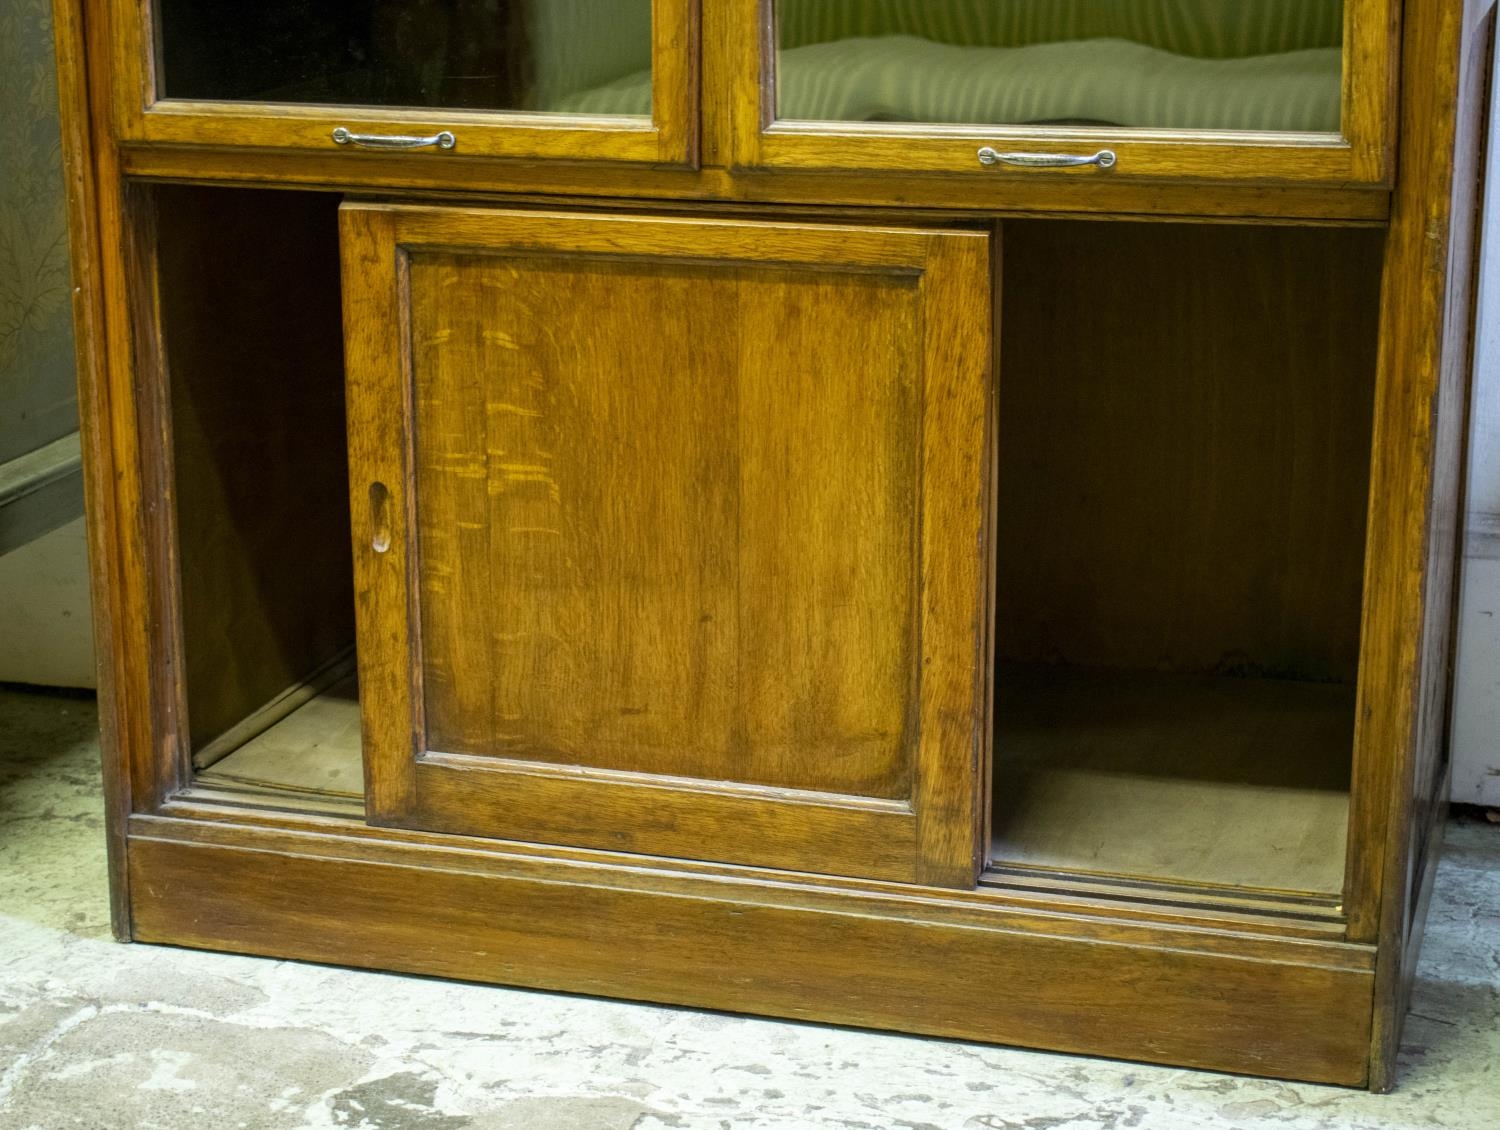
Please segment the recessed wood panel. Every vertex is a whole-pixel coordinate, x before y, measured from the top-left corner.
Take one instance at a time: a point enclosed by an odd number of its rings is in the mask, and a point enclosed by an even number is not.
[[[423,681],[430,748],[626,770],[902,798],[910,793],[909,707],[915,612],[917,307],[916,279],[804,270],[705,269],[671,264],[510,260],[441,254],[414,256],[411,268]],[[852,374],[844,370],[851,353],[870,359]]]

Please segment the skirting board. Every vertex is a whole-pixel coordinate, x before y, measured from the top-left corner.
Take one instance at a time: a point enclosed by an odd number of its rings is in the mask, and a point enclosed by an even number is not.
[[[1451,798],[1454,802],[1500,808],[1500,553],[1484,556],[1470,556],[1464,563],[1454,690],[1451,753],[1453,772]]]
[[[27,454],[0,464],[0,556],[19,548],[83,515],[80,436],[74,432]]]

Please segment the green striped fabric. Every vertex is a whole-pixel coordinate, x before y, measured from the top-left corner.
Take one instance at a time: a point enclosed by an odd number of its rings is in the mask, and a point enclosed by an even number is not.
[[[778,0],[777,117],[788,120],[843,121],[899,121],[984,125],[1087,122],[1139,128],[1337,132],[1340,126],[1343,0]],[[649,114],[649,72],[640,71],[562,101],[567,113]]]
[[[535,70],[534,109],[557,110],[568,96],[650,68],[651,60],[651,0],[541,0],[531,5],[528,28],[530,49]]]
[[[1120,38],[1179,54],[1205,58],[1232,58],[1342,45],[1343,0],[776,0],[779,45],[790,48],[854,37],[907,35],[959,46],[1015,47],[1070,40]]]
[[[781,52],[778,70],[778,118],[791,120],[962,123],[979,125],[1090,122],[1132,127],[1195,130],[1338,131],[1340,124],[1341,52],[1337,46],[1239,58],[1196,59],[1118,38],[1035,44],[1019,48],[959,47],[905,35],[817,43]],[[565,101],[567,112],[594,114],[641,114],[650,112],[650,72],[642,72]]]
[[[1019,48],[957,47],[909,37],[886,37],[870,40],[846,39],[785,52],[779,83],[778,117],[789,119],[997,124],[1096,122],[1144,128],[1226,130],[1335,131],[1339,128],[1340,51],[1326,48],[1232,59],[1202,59],[1174,54],[1122,39],[1096,39],[1038,44]]]

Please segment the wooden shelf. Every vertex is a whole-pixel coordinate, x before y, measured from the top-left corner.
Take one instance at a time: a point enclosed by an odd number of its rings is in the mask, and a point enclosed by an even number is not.
[[[1005,666],[997,679],[996,739],[992,859],[997,866],[1136,878],[1175,883],[1336,897],[1343,881],[1353,692],[1345,686],[1277,680]],[[274,796],[361,800],[364,790],[357,686],[352,676],[322,692],[196,776],[198,786]]]
[[[1251,678],[1005,665],[997,673],[991,861],[997,866],[1131,877],[1186,884],[1336,896],[1343,886],[1354,707],[1354,689],[1343,685]]]
[[[292,794],[363,801],[364,791],[359,703],[357,680],[351,675],[316,695],[231,752],[196,774],[195,783],[200,787],[286,796]]]

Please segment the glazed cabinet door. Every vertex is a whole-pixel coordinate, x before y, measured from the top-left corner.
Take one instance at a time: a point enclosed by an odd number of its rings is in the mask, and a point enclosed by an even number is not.
[[[116,127],[126,143],[223,146],[347,154],[409,152],[443,160],[472,156],[689,164],[696,154],[697,0],[331,0],[109,0]]]
[[[1398,0],[880,0],[727,0],[733,14],[737,164],[750,167],[964,175],[1001,191],[1006,181],[1063,176],[1209,181],[1296,182],[1335,185],[1388,183],[1392,172],[1399,12]]]
[[[991,407],[991,237],[975,232],[347,204],[342,219],[360,661],[370,819],[376,823],[515,840],[940,885],[970,886],[977,876],[987,724],[987,450]]]

